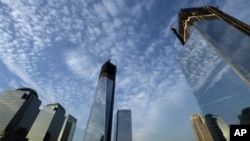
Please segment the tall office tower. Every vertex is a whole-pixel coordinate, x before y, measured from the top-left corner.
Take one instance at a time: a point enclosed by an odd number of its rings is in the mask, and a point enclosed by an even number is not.
[[[9,141],[16,140],[23,141],[27,140],[25,138],[39,112],[39,106],[41,105],[41,101],[38,98],[38,97],[37,93],[33,90],[29,88],[22,88],[12,91],[6,91],[1,95],[0,96],[0,140],[3,141]]]
[[[64,120],[65,110],[59,103],[55,103],[53,104],[49,104],[44,107],[45,108],[41,110],[37,117],[28,134],[27,137],[30,141],[57,141],[58,137],[62,127]]]
[[[241,113],[242,108],[243,109],[250,106],[250,91],[249,74],[250,70],[249,66],[250,57],[247,52],[250,52],[250,39],[249,37],[250,33],[249,26],[230,16],[214,7],[202,7],[200,8],[192,8],[182,9],[179,14],[179,35],[175,29],[173,29],[181,41],[185,45],[180,52],[178,59],[181,68],[188,82],[192,88],[194,94],[203,113],[204,114],[210,114],[219,116],[228,124],[239,124],[238,114]]]
[[[116,71],[116,67],[117,66],[113,65],[109,60],[103,64],[99,77],[99,79],[96,92],[92,106],[89,118],[85,132],[84,139],[82,140],[87,141],[111,141],[112,124],[113,108],[114,99],[115,85]]]
[[[191,115],[190,120],[191,118],[193,130],[197,141],[214,141],[207,125],[205,120],[204,116],[195,114],[193,115]]]
[[[227,124],[219,117],[215,115],[214,115],[209,114],[205,115],[205,120],[208,128],[211,134],[214,141],[229,141],[229,126],[227,126]]]
[[[65,118],[61,131],[59,135],[58,141],[72,141],[74,134],[76,126],[77,119],[75,118],[71,115],[67,115]]]
[[[115,128],[114,141],[132,141],[132,125],[131,114],[131,110],[118,110],[117,112]]]

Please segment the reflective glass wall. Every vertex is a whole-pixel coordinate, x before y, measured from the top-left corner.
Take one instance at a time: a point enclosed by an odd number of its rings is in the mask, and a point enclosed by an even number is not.
[[[112,122],[113,108],[114,96],[115,78],[116,66],[115,66],[108,61],[102,67],[102,68],[96,91],[89,118],[84,137],[83,141],[111,141]]]
[[[114,141],[132,141],[132,125],[131,114],[131,110],[118,110],[117,113],[116,122]]]
[[[234,43],[230,46],[229,40],[235,40],[228,37],[223,41],[227,43],[224,43],[218,39],[216,39],[220,44],[217,45],[215,41],[211,42],[208,35],[216,37],[222,38],[222,34],[212,34],[212,28],[206,36],[206,32],[201,32],[196,28],[192,28],[190,38],[182,49],[179,55],[178,60],[181,67],[185,75],[188,82],[193,89],[194,94],[201,109],[204,114],[211,114],[216,115],[220,117],[228,124],[239,124],[240,122],[238,117],[243,109],[250,106],[250,87],[235,70],[228,62],[216,49],[217,47],[221,50],[226,50],[226,46],[224,49],[224,44],[232,48],[224,52],[228,56],[236,57],[235,62],[239,61],[238,66],[246,66],[243,60],[241,63],[240,56],[241,53],[237,54],[238,51],[243,52],[247,50],[245,42],[249,40],[242,36],[242,47],[235,48]],[[204,21],[202,26],[209,26],[209,24]],[[226,25],[222,26],[221,27],[219,23],[220,28],[216,30],[218,30],[223,27],[227,28]],[[215,21],[207,21],[210,22],[217,22]],[[200,23],[196,26],[201,26]],[[209,28],[206,30],[210,30]]]
[[[241,77],[250,84],[250,66],[249,62],[250,58],[249,52],[250,54],[250,37],[233,26],[222,20],[209,20],[204,22],[200,21],[201,22],[196,22],[194,27],[198,30],[201,35],[205,39],[210,43],[213,44],[212,46],[225,60],[239,75]]]

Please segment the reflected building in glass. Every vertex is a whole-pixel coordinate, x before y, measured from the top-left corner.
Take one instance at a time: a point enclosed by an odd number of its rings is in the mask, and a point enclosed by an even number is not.
[[[209,114],[207,114],[206,113],[205,118],[206,123],[214,141],[230,141],[229,136],[229,127],[223,120],[223,119],[218,116]]]
[[[214,7],[202,7],[200,8],[192,8],[182,9],[179,14],[179,33],[174,29],[172,29],[183,44],[184,45],[178,57],[178,61],[186,79],[192,88],[198,103],[204,115],[209,114],[220,116],[227,124],[240,124],[238,117],[243,109],[250,106],[250,76],[250,64],[249,66],[250,58],[249,51],[250,53],[250,27],[238,20],[230,16]]]
[[[0,96],[0,140],[3,141],[11,141],[13,140],[26,141],[26,136],[37,116],[39,112],[39,106],[41,105],[41,101],[38,99],[38,95],[37,94],[33,89],[27,88],[22,88],[12,91],[6,91],[1,95]]]
[[[59,103],[55,103],[53,104],[49,104],[44,107],[43,110],[41,110],[36,119],[29,132],[27,136],[28,139],[32,141],[57,141],[58,137],[62,127],[64,120],[65,110]]]
[[[77,119],[73,117],[73,116],[69,114],[69,115],[66,116],[62,127],[61,131],[59,135],[58,141],[72,141],[74,134],[76,126]]]
[[[111,141],[112,124],[113,108],[114,98],[115,88],[116,68],[115,64],[114,66],[109,60],[103,64],[99,77],[99,79],[96,91],[92,105],[91,111],[89,117],[89,118],[85,132],[84,139],[82,140],[87,141]]]
[[[115,126],[114,141],[132,141],[132,123],[131,114],[131,110],[118,110],[116,116]]]

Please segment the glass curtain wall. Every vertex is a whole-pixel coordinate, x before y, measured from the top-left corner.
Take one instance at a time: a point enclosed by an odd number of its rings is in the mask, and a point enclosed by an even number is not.
[[[226,23],[222,24],[223,20],[213,20],[209,21],[198,22],[195,27],[190,29],[191,33],[190,38],[179,54],[178,61],[188,82],[193,89],[194,94],[203,113],[208,114],[216,115],[220,117],[228,124],[239,124],[240,122],[238,117],[243,109],[250,106],[250,86],[246,81],[246,79],[242,79],[242,75],[239,75],[239,72],[234,69],[239,66],[245,70],[249,68],[247,65],[246,61],[250,59],[245,53],[249,53],[249,37],[245,37],[240,33],[236,33],[232,27]],[[235,67],[231,65],[235,63]],[[233,62],[230,65],[229,61]],[[241,56],[246,56],[245,58]]]

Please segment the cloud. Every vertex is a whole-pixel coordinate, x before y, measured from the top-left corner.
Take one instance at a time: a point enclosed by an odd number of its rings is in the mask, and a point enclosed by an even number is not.
[[[145,2],[111,1],[104,0],[100,2],[74,1],[62,1],[58,2],[52,1],[45,2],[39,1],[28,1],[20,2],[2,1],[4,4],[4,14],[0,15],[1,49],[0,47],[1,59],[7,69],[21,80],[16,82],[10,79],[9,84],[12,88],[24,85],[34,88],[38,93],[43,102],[43,105],[54,102],[59,102],[63,105],[67,112],[75,116],[78,120],[78,126],[83,130],[86,126],[98,79],[98,75],[102,64],[111,57],[111,62],[117,65],[116,108],[128,108],[132,109],[133,121],[134,138],[140,140],[152,140],[153,134],[162,138],[169,138],[163,135],[169,135],[159,131],[173,125],[170,123],[175,120],[176,115],[180,115],[180,121],[183,121],[183,126],[179,129],[189,133],[188,117],[189,111],[182,105],[189,104],[185,99],[191,96],[186,84],[182,83],[184,80],[179,67],[175,59],[177,54],[180,49],[180,45],[171,32],[169,28],[172,24],[176,23],[176,15],[172,15],[167,12],[163,15],[159,15],[155,9],[156,4],[153,0]],[[156,25],[154,20],[145,20],[150,13],[149,12],[162,18],[163,23]],[[216,58],[208,55],[209,61],[202,64],[208,68],[215,64],[207,64],[211,60],[217,63]],[[193,75],[201,76],[206,73],[205,70],[199,72],[198,69]],[[185,7],[187,1],[176,3],[176,5]],[[204,67],[196,64],[193,64],[192,69],[198,66],[199,69]],[[175,107],[177,112],[169,115]],[[192,57],[200,55],[198,50]],[[157,31],[151,32],[152,28],[157,29]],[[178,131],[177,127],[172,130]],[[173,139],[178,138],[175,134]],[[202,42],[197,45],[203,45]],[[194,82],[194,84],[202,81]],[[171,132],[170,129],[166,132]],[[153,130],[160,133],[153,132]]]
[[[93,7],[98,16],[99,16],[105,20],[109,19],[108,18],[108,12],[106,8],[100,3],[96,3],[98,4],[94,4]]]
[[[94,62],[94,60],[92,60],[90,56],[86,55],[85,55],[81,52],[73,51],[75,52],[66,52],[65,59],[66,64],[72,72],[81,77],[87,80],[93,80],[93,78],[97,78],[95,77],[99,75],[98,74],[99,70],[97,68],[101,65],[97,65],[91,62]]]
[[[170,138],[174,140],[184,139],[186,137],[185,133],[180,136],[181,132],[191,132],[191,126],[183,124],[183,126],[177,128],[173,125],[173,121],[179,120],[177,122],[184,123],[188,122],[189,118],[188,118],[192,111],[188,111],[184,105],[190,101],[187,99],[191,98],[191,91],[188,87],[186,83],[182,79],[181,77],[178,81],[177,85],[173,86],[165,87],[165,89],[160,89],[165,92],[165,95],[159,96],[153,100],[148,97],[146,93],[139,93],[138,95],[127,100],[128,103],[129,101],[131,106],[132,112],[133,136],[133,140],[143,141],[144,140],[150,140],[154,139],[161,140],[165,138]],[[152,101],[145,105],[147,107],[144,107],[144,101],[148,101]],[[173,131],[179,135],[173,135]],[[186,138],[186,140],[193,140],[190,138]],[[123,109],[129,108],[124,106]],[[170,135],[172,137],[166,137]],[[198,112],[198,107],[196,111]],[[145,108],[145,110],[141,110]],[[157,94],[157,92],[154,93]],[[193,105],[188,105],[191,106]]]
[[[178,60],[181,67],[183,71],[186,76],[187,80],[192,88],[193,88],[195,93],[197,91],[206,84],[207,79],[209,78],[211,74],[220,62],[222,61],[214,50],[208,46],[208,45],[204,40],[200,39],[201,37],[198,33],[193,30],[191,37],[182,50],[179,56]]]
[[[242,0],[230,2],[222,3],[221,1],[217,0],[216,3],[218,5],[222,5],[218,8],[230,15],[244,22],[249,25],[250,23],[249,15],[244,12],[240,12],[239,14],[239,11],[248,11],[248,6],[250,3],[249,1]],[[242,4],[243,3],[245,4]]]
[[[118,7],[115,1],[112,2],[107,0],[102,0],[102,2],[105,7],[111,16],[115,17],[116,16],[119,14],[119,9],[116,7]]]

